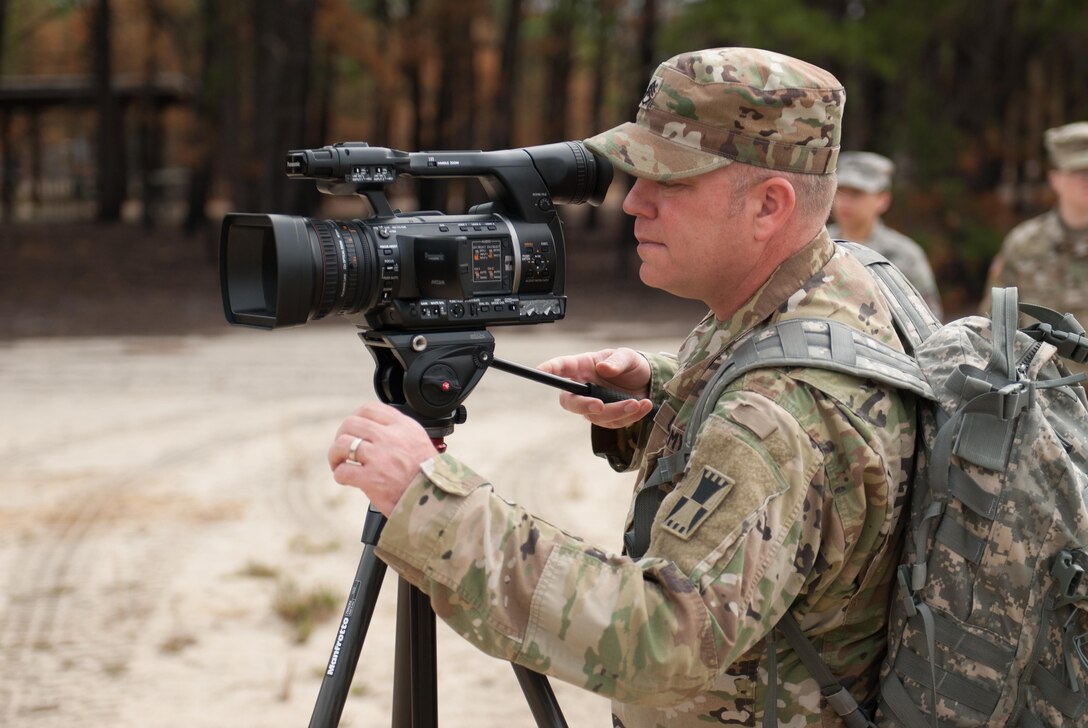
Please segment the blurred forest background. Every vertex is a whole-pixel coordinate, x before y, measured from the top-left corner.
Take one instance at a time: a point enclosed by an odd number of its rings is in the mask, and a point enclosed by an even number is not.
[[[843,148],[877,151],[897,161],[896,199],[886,221],[919,241],[931,257],[950,316],[970,312],[979,299],[987,267],[1008,228],[1050,206],[1042,134],[1046,128],[1088,117],[1088,6],[1081,0],[237,0],[0,0],[0,251],[2,306],[26,302],[65,258],[80,271],[99,258],[118,268],[121,260],[150,258],[137,274],[156,278],[154,249],[190,256],[214,276],[218,221],[227,210],[352,217],[365,214],[361,203],[319,195],[311,184],[289,181],[282,172],[286,150],[355,140],[407,150],[507,148],[580,138],[631,118],[654,66],[679,51],[722,45],[760,46],[800,57],[833,71],[848,87]],[[618,203],[628,182],[621,174],[609,204],[599,210],[565,209],[570,267],[592,265],[594,281],[631,282],[637,277],[637,259]],[[482,192],[450,185],[422,188],[398,183],[399,207],[457,212]],[[81,282],[90,291],[109,283],[99,278]]]

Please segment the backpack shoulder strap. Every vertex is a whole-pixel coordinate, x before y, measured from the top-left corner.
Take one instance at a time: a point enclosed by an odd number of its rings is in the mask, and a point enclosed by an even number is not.
[[[848,241],[836,240],[836,244],[847,251],[861,262],[875,279],[886,301],[901,339],[908,352],[913,352],[920,344],[941,327],[941,322],[931,311],[918,291],[899,269],[882,255],[869,247]]]
[[[905,389],[927,399],[933,399],[934,395],[925,377],[913,358],[848,325],[828,319],[801,318],[778,322],[759,332],[745,342],[725,361],[718,368],[697,401],[679,449],[671,455],[660,458],[653,474],[647,481],[647,487],[669,482],[685,469],[699,431],[727,387],[738,378],[755,369],[786,367],[804,367],[831,370],[881,382],[899,389]]]

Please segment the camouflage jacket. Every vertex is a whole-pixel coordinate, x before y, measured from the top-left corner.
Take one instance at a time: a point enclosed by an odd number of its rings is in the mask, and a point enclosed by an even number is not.
[[[638,560],[592,547],[495,496],[483,478],[447,454],[428,461],[392,513],[378,544],[377,555],[430,596],[436,613],[482,650],[613,698],[616,724],[630,728],[645,726],[760,725],[766,691],[766,636],[790,606],[828,663],[861,700],[872,694],[885,644],[887,601],[898,554],[899,524],[914,441],[914,414],[896,392],[837,373],[802,369],[752,371],[725,393],[698,436],[689,469],[661,505],[646,556]],[[782,266],[728,322],[708,316],[686,341],[678,357],[651,356],[654,395],[663,405],[654,423],[610,433],[626,455],[613,453],[613,464],[641,464],[643,471],[678,439],[709,370],[764,321],[810,316],[834,317],[898,347],[888,311],[861,265],[835,247],[825,232]],[[821,709],[820,690],[783,639],[777,643],[779,725],[836,724],[838,718]],[[685,516],[682,530],[665,523],[670,511]]]
[[[918,290],[924,300],[938,319],[943,319],[943,309],[934,274],[924,251],[914,240],[886,226],[881,220],[877,220],[869,239],[853,241],[868,246],[882,255],[902,271],[905,276]],[[836,224],[830,224],[828,228],[830,235],[837,239],[841,238],[841,231]]]
[[[1042,215],[1025,221],[1010,231],[991,267],[980,312],[988,316],[990,312],[990,289],[994,287],[1017,286],[1020,301],[1045,306],[1061,313],[1072,313],[1082,325],[1088,327],[1088,229],[1072,230],[1065,225],[1054,209]],[[1088,372],[1088,366],[1079,366],[1065,359],[1065,364],[1074,371]]]

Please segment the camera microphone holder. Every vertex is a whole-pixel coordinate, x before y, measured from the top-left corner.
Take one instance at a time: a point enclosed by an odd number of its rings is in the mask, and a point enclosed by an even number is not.
[[[572,392],[610,402],[632,398],[628,394],[589,384],[579,383],[495,358],[493,336],[483,329],[451,332],[403,332],[361,331],[360,336],[375,360],[374,387],[380,399],[421,423],[440,453],[446,449],[444,438],[467,417],[462,403],[489,367]],[[374,554],[386,518],[372,507],[368,510],[362,533],[363,550],[309,724],[310,728],[331,728],[338,725],[387,566]],[[392,721],[393,728],[437,728],[437,692],[435,635],[435,618],[427,596],[409,583],[399,579]],[[516,664],[512,666],[538,727],[566,728],[567,724],[546,677]]]

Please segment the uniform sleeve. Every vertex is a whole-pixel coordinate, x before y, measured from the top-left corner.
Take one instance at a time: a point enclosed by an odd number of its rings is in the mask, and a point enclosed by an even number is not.
[[[795,421],[771,402],[754,396],[757,408],[740,416],[759,432],[730,419],[711,416],[697,439],[688,475],[661,505],[647,556],[639,560],[600,551],[495,495],[482,478],[446,454],[429,461],[391,514],[378,545],[378,555],[431,597],[435,613],[483,651],[626,703],[669,706],[707,690],[723,669],[758,642],[796,596],[819,548],[819,508],[808,504],[811,480],[820,471],[821,455]]]
[[[652,418],[648,417],[625,428],[613,429],[593,425],[591,429],[591,446],[594,454],[607,460],[610,466],[618,472],[625,472],[637,468],[641,461],[645,444],[651,428],[649,424]],[[650,364],[651,376],[649,399],[659,405],[665,398],[664,384],[674,376],[678,368],[678,360],[675,355],[665,354],[652,354],[641,352]]]

